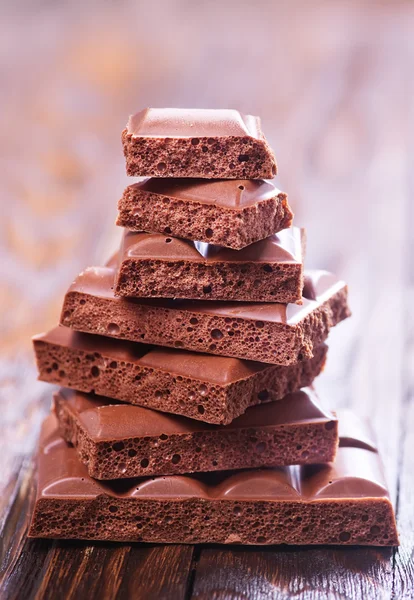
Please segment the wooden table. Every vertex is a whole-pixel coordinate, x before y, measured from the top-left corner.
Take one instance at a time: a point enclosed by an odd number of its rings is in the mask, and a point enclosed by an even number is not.
[[[26,19],[21,19],[20,3],[2,7],[0,57],[3,106],[0,116],[1,177],[0,268],[4,282],[0,294],[0,386],[2,417],[0,424],[0,553],[1,598],[14,599],[255,599],[397,599],[414,597],[414,386],[414,247],[412,230],[414,223],[414,5],[410,2],[311,2],[199,3],[187,1],[153,3],[144,10],[131,0],[112,4],[27,3]],[[28,337],[56,324],[63,292],[74,275],[87,264],[102,263],[119,238],[115,226],[116,201],[126,184],[119,135],[129,111],[147,105],[233,107],[262,116],[264,129],[278,156],[280,186],[288,192],[299,224],[308,226],[308,266],[332,269],[349,282],[354,317],[332,332],[327,370],[318,381],[319,394],[332,407],[350,406],[370,420],[378,436],[402,539],[400,549],[354,548],[298,548],[161,546],[27,540],[26,535],[33,496],[32,457],[40,422],[50,406],[51,387],[37,382]]]

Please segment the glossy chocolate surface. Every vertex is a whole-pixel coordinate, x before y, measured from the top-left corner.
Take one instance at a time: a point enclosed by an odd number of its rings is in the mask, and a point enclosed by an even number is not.
[[[232,209],[241,209],[270,199],[282,193],[269,180],[228,180],[222,179],[214,180],[174,178],[149,178],[142,182],[133,184],[130,188],[137,192],[152,194],[189,201]]]
[[[120,303],[134,303],[157,307],[162,307],[221,316],[225,317],[294,325],[302,320],[313,310],[341,290],[347,288],[345,283],[326,271],[304,271],[308,281],[305,287],[302,305],[292,304],[233,302],[142,299],[126,299],[115,296],[113,290],[115,274],[114,261],[110,261],[110,266],[104,267],[90,267],[84,270],[71,285],[68,292],[77,292],[111,300]]]
[[[67,498],[88,499],[103,494],[118,498],[152,498],[160,500],[179,500],[186,497],[220,500],[230,499],[272,501],[289,500],[298,502],[354,499],[389,498],[377,452],[355,447],[340,447],[334,464],[261,469],[236,472],[223,472],[193,475],[178,475],[107,482],[99,482],[90,478],[85,467],[77,458],[75,449],[68,446],[58,434],[55,417],[51,416],[44,423],[41,436],[39,460],[38,498]]]
[[[282,400],[251,407],[242,415],[226,426],[211,425],[183,417],[151,410],[143,407],[119,403],[113,400],[67,389],[62,389],[55,394],[55,398],[66,401],[70,411],[78,420],[88,435],[95,441],[118,440],[146,436],[159,436],[163,434],[182,434],[199,431],[217,430],[228,431],[252,427],[259,428],[299,424],[311,424],[315,422],[325,422],[326,429],[334,427],[336,419],[330,412],[322,409],[315,392],[310,388],[286,395]]]
[[[238,263],[242,262],[289,263],[301,264],[303,260],[302,249],[305,242],[305,235],[304,230],[294,227],[282,231],[267,238],[254,243],[241,250],[234,250],[205,243],[171,237],[156,233],[138,233],[125,230],[121,250],[121,261],[129,258],[178,261],[183,260],[209,263],[220,262]]]
[[[339,422],[340,446],[350,446],[369,450],[376,451],[377,447],[373,433],[369,425],[355,414],[351,409],[341,409],[337,411]]]
[[[146,108],[130,117],[127,126],[127,132],[135,137],[189,138],[204,137],[251,137],[259,140],[263,138],[259,117],[248,115],[243,115],[236,110],[226,109],[191,109],[169,108]]]
[[[223,386],[244,379],[269,368],[268,364],[234,358],[204,354],[171,348],[166,348],[97,335],[78,332],[63,326],[59,326],[46,333],[34,336],[33,341],[40,341],[93,353],[97,352],[103,355],[107,354],[115,360],[129,362],[144,367],[148,367],[192,379],[211,382],[213,384]]]

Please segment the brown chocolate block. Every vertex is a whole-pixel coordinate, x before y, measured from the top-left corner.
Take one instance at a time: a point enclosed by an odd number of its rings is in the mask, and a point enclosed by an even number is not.
[[[290,365],[312,357],[316,348],[326,339],[331,328],[350,315],[347,303],[347,285],[326,271],[310,271],[305,279],[303,305],[228,302],[128,299],[115,297],[113,290],[115,272],[113,266],[88,268],[78,276],[66,294],[61,315],[61,324],[79,331],[172,347],[283,365]]]
[[[338,423],[334,416],[320,407],[315,392],[309,388],[287,395],[282,400],[248,408],[245,414],[237,418],[229,426],[210,425],[175,415],[170,415],[145,408],[118,403],[109,399],[63,388],[54,395],[55,410],[62,436],[76,447],[80,460],[87,465],[89,475],[98,479],[118,479],[148,475],[163,475],[296,464],[304,464],[328,462],[334,459],[338,442]]]
[[[279,465],[322,463],[332,461],[335,457],[338,441],[338,420],[328,411],[322,410],[314,391],[308,388],[286,396],[282,400],[252,407],[227,426],[211,425],[176,415],[170,415],[145,408],[116,402],[109,399],[62,388],[54,397],[55,414],[58,418],[60,432],[64,438],[75,446],[79,459],[86,465],[90,476],[99,479],[113,479],[137,477],[148,475],[161,475],[249,468]]]
[[[39,379],[86,392],[92,392],[133,404],[177,414],[215,424],[227,424],[244,412],[249,406],[280,399],[288,393],[309,385],[322,370],[326,359],[327,346],[323,344],[316,349],[314,358],[288,366],[278,366],[167,348],[153,347],[143,344],[77,332],[67,327],[57,327],[49,332],[35,337],[33,341],[39,372]]]
[[[130,232],[125,229],[119,257],[119,267],[117,272],[115,294],[124,297],[151,297],[230,301],[301,303],[303,286],[303,265],[305,249],[305,231],[297,228],[289,228],[240,250],[235,250],[158,234]]]
[[[29,535],[35,537],[171,543],[310,544],[354,544],[388,546],[399,545],[394,514],[384,479],[380,459],[376,452],[357,447],[339,447],[334,463],[249,470],[238,472],[219,472],[188,475],[174,475],[127,480],[99,481],[89,477],[86,467],[77,459],[76,450],[58,436],[55,417],[49,417],[45,423],[40,442],[37,497]]]
[[[258,179],[273,178],[277,172],[275,157],[263,134],[259,118],[251,115],[242,115],[237,110],[147,108],[130,117],[126,129],[121,133],[128,175],[143,177],[161,177],[247,179]]]
[[[118,204],[117,224],[131,231],[159,232],[176,237],[209,243],[238,250],[291,226],[293,217],[286,195],[277,189],[270,181],[256,180],[200,180],[151,178],[139,183],[128,186]]]

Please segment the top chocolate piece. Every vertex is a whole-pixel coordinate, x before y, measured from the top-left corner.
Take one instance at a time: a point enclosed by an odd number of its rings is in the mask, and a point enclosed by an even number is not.
[[[196,135],[203,137],[243,137],[248,136],[259,140],[264,137],[261,131],[260,118],[250,115],[242,115],[237,110],[221,109],[189,109],[167,108],[147,108],[130,117],[128,124],[128,131],[138,137],[159,137],[192,138]]]
[[[259,118],[251,115],[243,115],[236,110],[152,108],[147,108],[130,117],[126,128],[122,134],[122,139],[126,161],[127,174],[132,176],[243,179],[256,179],[273,178],[277,172],[275,158],[262,132]]]

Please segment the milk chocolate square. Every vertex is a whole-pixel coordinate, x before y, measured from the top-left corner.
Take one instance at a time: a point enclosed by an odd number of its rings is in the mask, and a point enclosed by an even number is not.
[[[143,177],[161,177],[247,179],[258,179],[273,178],[277,171],[275,157],[264,136],[259,118],[251,115],[243,115],[235,110],[219,109],[199,109],[147,108],[129,118],[128,124],[122,134],[122,140],[128,175]]]
[[[124,297],[151,297],[229,301],[296,303],[302,303],[303,275],[303,265],[305,249],[305,231],[298,228],[289,228],[240,250],[234,250],[200,242],[196,242],[157,234],[130,232],[125,229],[119,257],[119,266],[117,272],[115,294]]]
[[[248,408],[245,413],[226,426],[211,425],[183,417],[164,413],[137,406],[120,403],[110,399],[63,388],[54,395],[54,406],[62,436],[75,446],[79,458],[87,467],[90,476],[99,479],[114,479],[156,475],[179,474],[282,465],[319,463],[333,461],[338,443],[337,420],[333,414],[322,408],[314,391],[308,388],[286,396],[281,400]]]
[[[345,283],[326,271],[310,271],[306,273],[302,305],[290,304],[199,301],[129,299],[116,297],[114,291],[115,267],[111,264],[106,267],[90,267],[79,275],[69,289],[65,297],[61,315],[61,324],[79,331],[130,340],[218,355],[281,365],[291,365],[313,357],[316,348],[326,339],[331,328],[348,317],[350,313],[347,302],[347,287]]]
[[[278,366],[237,359],[159,347],[107,337],[78,332],[62,326],[32,338],[39,372],[39,379],[86,392],[92,392],[133,404],[182,415],[209,423],[226,424],[243,413],[250,406],[280,399],[288,393],[309,385],[324,367],[328,347],[323,344],[316,349],[314,357],[289,366]]]
[[[293,217],[286,195],[275,187],[270,181],[258,180],[230,180],[170,179],[151,178],[142,182],[127,186],[118,205],[118,212],[117,224],[131,231],[143,231],[163,234],[230,248],[238,250],[291,226]]]

